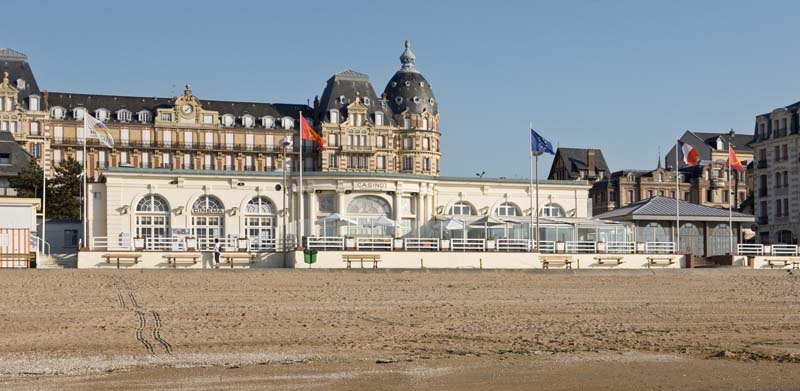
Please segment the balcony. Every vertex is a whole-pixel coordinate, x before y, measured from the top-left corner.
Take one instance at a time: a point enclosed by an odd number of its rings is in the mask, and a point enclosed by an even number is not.
[[[104,161],[100,161],[96,162],[95,168],[100,169],[106,169],[109,167],[108,162]]]
[[[374,152],[373,148],[370,146],[362,146],[346,145],[342,145],[341,148],[341,152],[346,152],[371,153]]]
[[[767,160],[765,159],[761,160],[758,160],[756,165],[758,169],[766,169],[767,167]]]
[[[758,216],[756,221],[758,225],[768,225],[769,223],[769,221],[768,216]]]
[[[711,178],[710,181],[710,186],[713,188],[723,188],[727,187],[727,182],[725,179],[719,178]]]
[[[243,171],[254,171],[256,170],[255,166],[251,165],[246,165],[243,167]]]

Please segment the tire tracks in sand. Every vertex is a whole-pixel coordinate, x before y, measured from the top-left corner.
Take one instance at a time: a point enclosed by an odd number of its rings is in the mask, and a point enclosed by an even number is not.
[[[122,309],[133,313],[136,317],[136,325],[134,334],[136,339],[145,349],[150,356],[159,357],[155,347],[160,346],[167,355],[173,355],[173,350],[172,346],[168,341],[164,339],[161,333],[162,325],[162,320],[159,312],[140,303],[136,296],[134,291],[126,281],[119,277],[113,276],[113,284],[117,290],[117,302]],[[153,318],[149,322],[148,318]]]

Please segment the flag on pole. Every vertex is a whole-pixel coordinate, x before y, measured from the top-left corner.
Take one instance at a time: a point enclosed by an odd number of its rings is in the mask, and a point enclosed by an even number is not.
[[[307,140],[312,140],[318,147],[321,151],[325,149],[325,142],[323,138],[315,131],[311,125],[304,116],[300,116],[300,120],[301,138]]]
[[[694,147],[679,140],[677,149],[679,165],[680,164],[685,167],[690,167],[697,166],[699,162],[699,158],[698,151]]]
[[[729,145],[728,159],[726,161],[726,167],[730,168],[739,172],[743,172],[744,168],[742,164],[738,159],[736,154],[733,148]]]
[[[552,144],[547,140],[545,139],[534,130],[530,128],[531,134],[531,150],[534,154],[539,153],[544,153],[555,154]]]
[[[99,142],[109,148],[113,148],[114,144],[113,138],[109,131],[103,122],[94,117],[88,113],[84,112],[84,126],[85,132],[89,132],[86,137],[98,138]]]

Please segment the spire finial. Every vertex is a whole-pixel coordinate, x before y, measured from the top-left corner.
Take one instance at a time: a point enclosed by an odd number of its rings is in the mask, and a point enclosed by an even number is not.
[[[416,58],[410,48],[411,45],[409,40],[405,40],[405,49],[400,58],[402,65],[401,70],[409,72],[417,72],[415,66],[415,62]]]

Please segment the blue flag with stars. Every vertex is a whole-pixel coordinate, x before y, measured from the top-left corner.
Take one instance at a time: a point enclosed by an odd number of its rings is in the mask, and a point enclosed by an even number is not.
[[[551,143],[536,132],[535,130],[531,129],[531,151],[535,154],[540,154],[544,153],[555,154]]]

